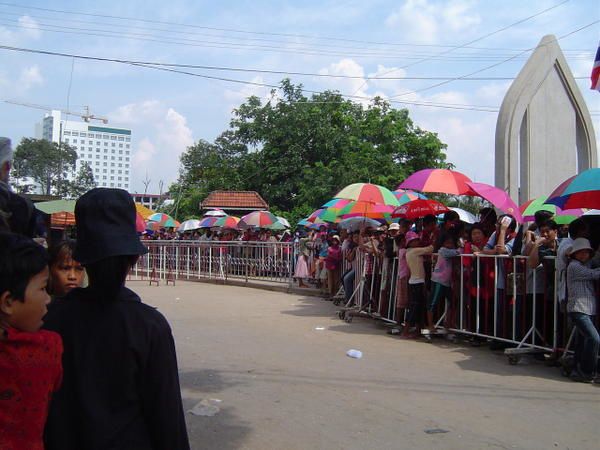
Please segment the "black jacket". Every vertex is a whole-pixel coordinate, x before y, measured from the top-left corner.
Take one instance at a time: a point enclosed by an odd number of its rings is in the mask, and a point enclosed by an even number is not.
[[[75,289],[64,298],[55,300],[49,307],[44,328],[58,332],[62,336],[64,347],[63,361],[64,377],[62,387],[53,397],[46,427],[45,440],[47,450],[188,450],[189,446],[182,405],[174,342],[169,324],[157,310],[142,303],[139,297],[129,289],[123,287],[115,301],[96,300],[88,289]]]

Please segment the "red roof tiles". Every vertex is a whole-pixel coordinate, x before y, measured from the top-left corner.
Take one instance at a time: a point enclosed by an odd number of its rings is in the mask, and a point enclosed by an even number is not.
[[[246,209],[253,210],[268,210],[268,205],[264,199],[255,191],[212,191],[200,205],[201,209],[216,208],[235,210],[242,210]]]

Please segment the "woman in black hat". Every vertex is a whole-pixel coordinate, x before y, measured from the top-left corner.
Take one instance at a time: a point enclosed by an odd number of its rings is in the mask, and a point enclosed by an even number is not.
[[[52,303],[45,319],[45,328],[56,331],[62,336],[64,347],[63,363],[64,375],[62,387],[53,399],[46,428],[45,444],[48,450],[120,449],[187,450],[189,446],[182,406],[174,342],[169,324],[157,310],[142,303],[139,297],[125,286],[126,276],[139,257],[148,251],[140,242],[135,229],[135,207],[131,197],[125,190],[98,188],[85,193],[78,201],[75,210],[78,238],[74,256],[86,268],[89,279],[89,288],[72,290],[67,296]]]

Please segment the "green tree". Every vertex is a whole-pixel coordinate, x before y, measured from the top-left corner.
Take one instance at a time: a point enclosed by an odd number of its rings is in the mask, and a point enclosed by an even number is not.
[[[88,191],[96,187],[97,185],[94,176],[93,171],[88,162],[83,162],[78,173],[72,181],[67,182],[66,197],[76,199]]]
[[[305,97],[300,86],[293,85],[289,80],[283,80],[280,89],[264,102],[256,97],[251,97],[233,111],[230,127],[212,144],[201,140],[183,155],[179,180],[170,190],[175,197],[180,190],[182,194],[178,216],[197,213],[197,202],[214,189],[241,189],[258,191],[276,211],[290,213],[294,216],[310,212],[329,199],[344,186],[356,182],[372,182],[392,189],[407,176],[417,170],[429,167],[450,167],[445,158],[445,146],[434,133],[423,130],[413,123],[406,109],[394,109],[384,100],[377,98],[367,107],[345,99],[337,92],[329,91]],[[185,205],[185,197],[194,199],[195,205]]]
[[[15,150],[14,159],[14,168],[13,177],[17,179],[17,187],[28,178],[40,186],[44,195],[66,195],[69,187],[67,176],[75,170],[77,155],[76,150],[64,143],[60,144],[43,139],[23,138]],[[21,190],[31,190],[32,186],[24,183]]]

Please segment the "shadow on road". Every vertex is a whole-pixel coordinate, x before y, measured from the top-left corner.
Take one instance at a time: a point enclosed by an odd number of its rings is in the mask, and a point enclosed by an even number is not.
[[[243,448],[243,443],[252,429],[247,422],[241,419],[236,409],[218,401],[220,392],[239,383],[234,381],[215,370],[200,370],[180,372],[180,381],[186,421],[191,448],[196,449],[212,448],[217,449],[236,449]],[[219,406],[219,410],[214,416],[201,416],[192,414],[190,410],[203,401]]]

